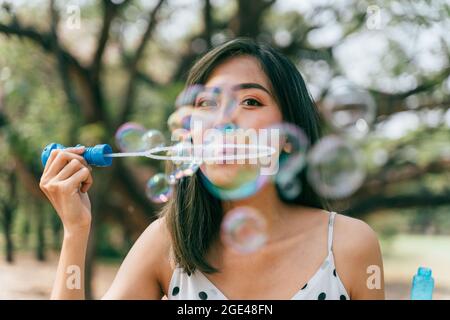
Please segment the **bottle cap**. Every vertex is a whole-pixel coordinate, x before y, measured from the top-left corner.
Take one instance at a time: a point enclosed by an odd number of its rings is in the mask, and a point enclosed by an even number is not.
[[[430,268],[423,267],[419,267],[418,270],[417,275],[425,277],[431,277],[432,271]]]

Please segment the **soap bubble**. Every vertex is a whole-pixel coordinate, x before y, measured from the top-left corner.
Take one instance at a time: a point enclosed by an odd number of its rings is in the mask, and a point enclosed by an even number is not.
[[[222,181],[218,183],[209,177],[210,173],[204,173],[205,170],[201,170],[202,173],[200,177],[203,184],[210,192],[214,196],[223,200],[237,200],[247,198],[255,194],[266,184],[269,179],[268,176],[261,176],[257,170],[246,169],[248,170],[233,170],[238,173],[232,173],[237,177],[230,181],[226,181],[226,186],[223,185]]]
[[[173,193],[173,181],[166,175],[162,173],[158,173],[149,179],[146,185],[146,194],[149,199],[153,202],[158,203],[164,203],[169,200]]]
[[[224,244],[230,247],[240,253],[245,254],[253,253],[262,247],[267,241],[267,223],[260,213],[256,209],[249,207],[238,207],[226,213],[222,222],[221,229],[221,234]]]
[[[123,152],[141,152],[146,151],[153,148],[160,147],[165,145],[165,139],[162,133],[157,130],[148,130],[139,124],[131,122],[129,122],[120,126],[116,132],[115,137],[116,143],[119,149]]]
[[[143,137],[144,142],[146,149],[147,150],[158,147],[161,147],[165,145],[165,139],[163,135],[160,131],[152,129],[146,132]]]
[[[313,188],[321,195],[327,198],[336,199],[348,197],[356,191],[362,184],[365,178],[365,170],[362,154],[349,143],[338,137],[334,136],[328,136],[320,140],[310,151],[307,158],[308,164],[307,177]]]
[[[176,109],[182,108],[183,107],[187,107],[191,108],[195,107],[197,98],[200,92],[204,91],[205,89],[204,85],[199,84],[195,84],[188,87],[183,90],[177,97],[175,104]]]
[[[212,195],[224,200],[233,200],[246,198],[256,193],[270,180],[271,176],[262,172],[264,168],[259,158],[260,154],[264,154],[259,149],[265,147],[266,154],[268,154],[269,145],[262,143],[259,139],[251,140],[253,139],[247,130],[241,130],[233,126],[223,126],[222,130],[215,130],[215,139],[211,139],[207,136],[205,137],[206,143],[204,146],[204,163],[200,168],[202,173],[200,176],[205,187],[209,190]]]
[[[171,173],[176,179],[181,179],[182,177],[191,176],[197,171],[199,167],[201,162],[195,158],[194,153],[194,149],[192,143],[186,141],[180,142],[173,146],[167,154],[174,157],[173,163],[176,169]]]
[[[172,131],[179,129],[190,130],[191,116],[192,116],[193,108],[189,107],[180,107],[179,109],[175,110],[175,112],[170,115],[167,122],[168,124],[169,130]]]
[[[289,123],[283,123],[273,126],[272,128],[280,130],[280,140],[282,150],[279,161],[279,169],[277,174],[275,180],[283,196],[288,199],[294,199],[301,193],[302,187],[300,181],[297,177],[298,173],[303,169],[306,163],[306,155],[309,144],[309,141],[304,132],[296,125]]]
[[[193,111],[191,118],[191,122],[190,126],[191,130],[198,130],[196,129],[202,130],[214,127],[226,122],[230,119],[238,104],[235,94],[228,86],[206,87],[197,85],[192,91],[196,94],[195,99],[192,103]]]
[[[306,157],[309,141],[303,131],[296,125],[289,123],[279,123],[257,131],[256,138],[252,138],[248,131],[244,131],[243,136],[251,139],[244,139],[248,144],[249,150],[246,150],[246,156],[260,156],[264,148],[273,148],[276,152],[269,157],[258,158],[255,162],[240,163],[235,161],[230,163],[224,161],[201,167],[202,175],[202,180],[207,189],[215,196],[225,200],[233,200],[246,198],[255,194],[270,181],[274,179],[285,199],[294,199],[300,194],[302,187],[297,175],[304,167],[306,163]],[[213,155],[240,155],[235,148],[223,148],[223,145],[213,143],[205,145],[208,151],[213,150]],[[243,132],[234,126],[224,126],[228,140],[236,131],[236,135]],[[224,141],[232,145],[237,141]]]
[[[167,122],[170,130],[171,131],[182,129],[185,130],[190,130],[191,124],[191,119],[199,94],[205,90],[203,85],[197,84],[198,85],[193,85],[186,88],[178,95],[175,102],[175,106],[176,110],[170,115]]]
[[[116,143],[119,149],[123,152],[137,152],[144,151],[148,148],[146,142],[144,138],[147,131],[144,127],[136,123],[129,122],[120,126],[116,132],[115,137]]]
[[[175,104],[176,111],[172,113],[168,119],[168,126],[171,132],[178,129],[190,130],[190,128],[192,113],[194,110],[196,100],[200,92],[204,91],[204,85],[193,85],[184,89],[177,97]]]
[[[346,85],[333,88],[331,88],[329,93],[324,100],[323,104],[324,108],[324,114],[326,118],[335,129],[348,135],[353,138],[359,138],[365,136],[368,132],[374,121],[376,116],[376,105],[375,101],[369,93],[361,88],[349,85]]]

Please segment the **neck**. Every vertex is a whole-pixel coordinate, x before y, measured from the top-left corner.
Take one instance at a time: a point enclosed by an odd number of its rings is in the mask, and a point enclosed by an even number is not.
[[[233,209],[238,207],[245,206],[250,207],[257,210],[265,219],[268,225],[269,229],[275,229],[276,226],[280,224],[282,215],[286,210],[286,205],[282,202],[277,193],[275,185],[271,183],[268,183],[258,192],[254,195],[250,197],[244,199],[229,201],[224,201],[223,204],[224,211],[225,213]]]

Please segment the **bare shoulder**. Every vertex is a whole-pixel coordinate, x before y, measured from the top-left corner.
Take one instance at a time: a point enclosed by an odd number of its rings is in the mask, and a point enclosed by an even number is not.
[[[333,249],[337,271],[352,299],[371,299],[384,298],[384,293],[383,266],[380,247],[377,235],[373,229],[364,221],[343,215],[336,214],[333,239]],[[375,283],[375,288],[368,288],[367,281],[371,274],[372,270],[379,270],[379,276],[378,287]]]
[[[157,251],[166,253],[170,246],[170,234],[167,226],[165,217],[160,217],[155,220],[151,223],[149,225],[143,232],[140,238],[142,238],[142,244],[145,246],[151,246],[152,249]]]
[[[135,244],[132,250],[136,247],[137,250],[141,251],[142,255],[149,258],[145,260],[151,263],[154,259],[158,264],[156,269],[158,273],[158,278],[164,278],[165,271],[170,265],[171,238],[167,226],[165,217],[160,217],[151,223],[144,231]]]
[[[367,250],[378,246],[378,239],[374,230],[364,221],[351,217],[340,214],[336,214],[335,221],[333,246],[335,250],[340,250],[347,254],[358,254]]]

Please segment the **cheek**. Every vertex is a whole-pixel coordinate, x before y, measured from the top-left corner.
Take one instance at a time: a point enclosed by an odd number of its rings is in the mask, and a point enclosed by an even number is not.
[[[191,130],[191,132],[192,140],[193,144],[200,144],[202,141],[202,131],[198,130]]]
[[[272,125],[282,122],[282,115],[278,106],[267,106],[260,109],[254,110],[246,110],[244,109],[241,113],[240,117],[238,118],[237,125],[242,128],[253,128],[257,129],[262,128],[266,128]]]

